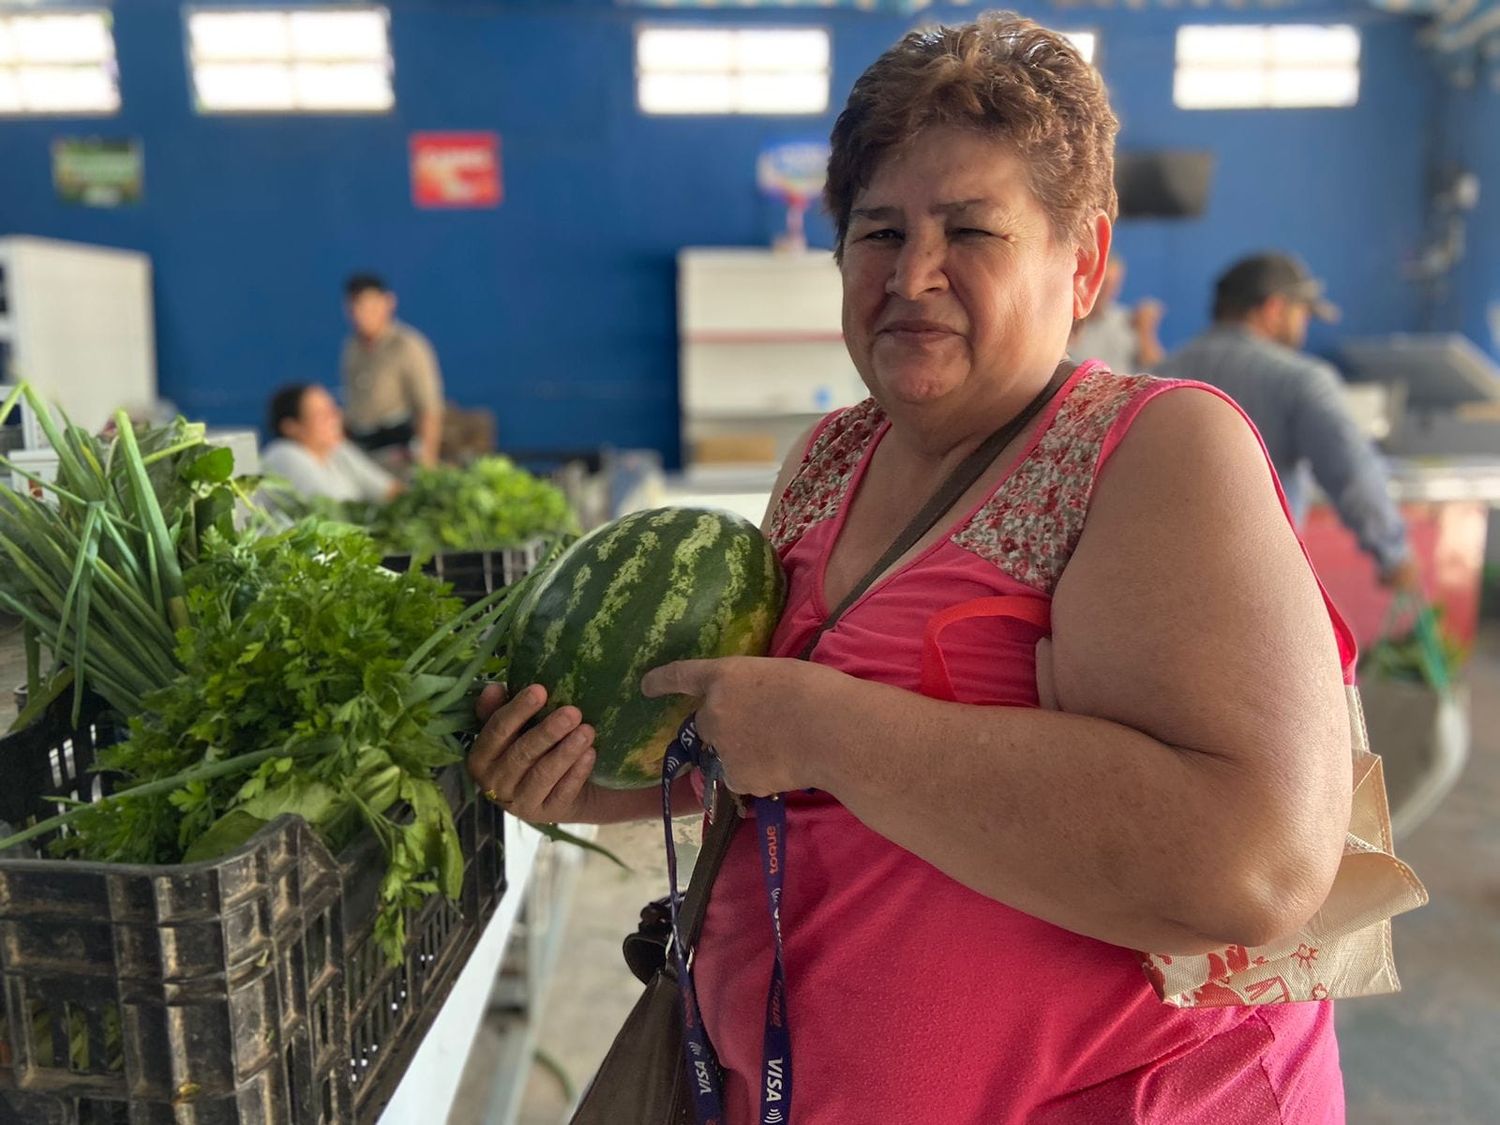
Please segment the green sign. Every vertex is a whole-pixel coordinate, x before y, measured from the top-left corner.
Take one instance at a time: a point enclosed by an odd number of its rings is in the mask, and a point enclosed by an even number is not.
[[[143,155],[140,141],[87,138],[58,138],[52,144],[53,181],[59,198],[65,202],[81,206],[110,207],[139,203],[143,195]]]

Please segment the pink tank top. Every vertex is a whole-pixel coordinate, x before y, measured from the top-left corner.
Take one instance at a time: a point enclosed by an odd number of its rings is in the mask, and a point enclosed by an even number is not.
[[[827,794],[788,795],[787,860],[782,915],[794,1066],[793,1125],[1114,1125],[1128,1122],[1319,1125],[1344,1121],[1343,1095],[1330,1003],[1312,1002],[1250,1008],[1177,1009],[1159,1002],[1134,952],[1069,932],[979,895],[865,826]],[[1005,480],[931,549],[869,590],[821,640],[812,659],[862,678],[973,704],[1036,707],[1034,645],[1045,632],[1050,595],[1079,537],[1097,472],[1147,400],[1182,383],[1112,374],[1095,363],[1077,370],[1044,414],[1032,444]],[[725,1068],[726,1125],[756,1122],[764,1011],[771,968],[771,935],[754,832],[738,832],[716,885],[696,957],[695,975],[704,1022]],[[889,424],[872,399],[824,420],[774,515],[771,535],[789,575],[789,600],[772,645],[775,656],[795,656],[827,612],[822,596],[824,564],[873,451]]]

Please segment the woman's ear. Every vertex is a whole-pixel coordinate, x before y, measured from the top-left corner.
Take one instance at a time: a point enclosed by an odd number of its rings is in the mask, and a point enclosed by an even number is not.
[[[1107,215],[1102,211],[1095,214],[1088,233],[1078,244],[1075,250],[1075,269],[1073,277],[1073,315],[1075,320],[1084,318],[1093,310],[1104,281],[1112,239],[1112,225]]]

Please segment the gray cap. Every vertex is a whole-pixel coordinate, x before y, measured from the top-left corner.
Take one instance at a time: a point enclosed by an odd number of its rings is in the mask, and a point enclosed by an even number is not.
[[[1340,310],[1324,297],[1324,286],[1296,256],[1278,252],[1269,252],[1241,259],[1226,270],[1215,283],[1216,303],[1249,306],[1257,305],[1272,296],[1278,295],[1307,303],[1315,316],[1330,323],[1339,320]]]

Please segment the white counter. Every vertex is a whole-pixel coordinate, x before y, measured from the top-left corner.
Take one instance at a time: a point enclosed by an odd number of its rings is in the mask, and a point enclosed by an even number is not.
[[[1400,502],[1478,501],[1500,508],[1500,452],[1495,456],[1446,456],[1400,457],[1387,460],[1393,496]],[[665,478],[665,503],[726,508],[759,523],[777,474],[773,467],[761,466],[694,466]]]
[[[762,519],[777,472],[777,466],[706,465],[689,467],[680,473],[670,475],[665,479],[663,501],[668,505],[710,507],[730,510],[758,525]]]
[[[472,1044],[487,1008],[491,991],[533,872],[541,836],[533,829],[508,815],[505,819],[505,860],[508,885],[501,901],[439,1013],[427,1033],[379,1121],[379,1125],[439,1125],[447,1121]]]
[[[1500,455],[1493,457],[1408,457],[1395,459],[1389,463],[1392,479],[1392,489],[1398,501],[1409,502],[1477,501],[1500,508]]]

